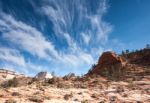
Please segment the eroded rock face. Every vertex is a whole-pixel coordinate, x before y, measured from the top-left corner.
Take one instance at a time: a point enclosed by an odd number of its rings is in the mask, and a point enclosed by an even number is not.
[[[116,64],[121,63],[123,62],[121,58],[114,53],[112,52],[104,52],[100,58],[98,64],[102,66],[100,67],[104,67],[108,65],[112,65]]]
[[[25,77],[25,75],[17,73],[14,71],[9,70],[5,69],[0,69],[0,81],[5,81],[11,79],[15,78],[14,77],[18,78],[23,77]]]
[[[42,79],[51,79],[53,77],[50,73],[46,72],[39,72],[35,77],[35,78]]]
[[[125,64],[125,62],[123,62],[122,58],[115,54],[114,52],[108,51],[109,52],[104,52],[99,59],[98,64],[94,67],[96,68],[94,68],[88,73],[89,75],[94,74],[98,74],[104,76],[116,76],[121,75],[121,73]]]

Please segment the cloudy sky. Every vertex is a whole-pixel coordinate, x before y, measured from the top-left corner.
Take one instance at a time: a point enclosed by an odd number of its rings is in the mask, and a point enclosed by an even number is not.
[[[58,75],[64,75],[68,73],[73,72],[79,75],[86,73],[88,71],[92,64],[96,63],[100,55],[103,51],[112,50],[119,53],[123,50],[127,49],[132,50],[142,48],[148,43],[150,43],[150,1],[148,0],[0,0],[0,68],[6,68],[30,75],[34,75],[40,71],[47,71],[51,72],[53,71]]]

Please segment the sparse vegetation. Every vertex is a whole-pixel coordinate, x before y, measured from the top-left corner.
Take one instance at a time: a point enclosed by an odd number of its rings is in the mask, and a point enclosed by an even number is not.
[[[134,84],[132,80],[129,80],[128,83],[128,88],[132,90],[134,89],[136,85]]]
[[[93,64],[89,70],[88,72],[90,73],[96,66],[96,64]]]
[[[77,82],[78,83],[74,83],[74,88],[81,88],[85,89],[89,86],[85,83]]]
[[[68,100],[73,97],[73,93],[68,94],[64,95],[64,99],[67,100]]]
[[[11,79],[3,83],[1,86],[5,88],[10,87],[17,87],[18,86],[18,82],[17,78],[12,78],[14,79]]]
[[[18,92],[14,92],[13,91],[12,96],[19,96],[22,95]]]
[[[4,102],[6,103],[17,103],[17,101],[12,99],[9,99]]]
[[[81,103],[89,103],[88,100],[82,100]]]
[[[41,103],[45,100],[43,98],[35,96],[33,96],[29,98],[30,101],[35,102]]]
[[[99,99],[99,95],[95,93],[91,95],[92,98]]]
[[[67,84],[62,82],[63,83],[58,83],[57,86],[57,88],[63,88],[67,89],[73,87],[73,85],[72,84],[68,84],[67,82]]]
[[[28,82],[29,85],[33,83],[38,81],[38,79],[36,78],[32,78],[30,82]]]
[[[62,78],[65,80],[70,80],[71,78],[75,78],[75,74],[74,73],[70,73],[66,75]]]
[[[55,84],[60,80],[56,77],[54,77],[48,80],[49,85],[50,84]]]
[[[118,93],[124,92],[124,88],[120,86],[117,86],[116,91]]]

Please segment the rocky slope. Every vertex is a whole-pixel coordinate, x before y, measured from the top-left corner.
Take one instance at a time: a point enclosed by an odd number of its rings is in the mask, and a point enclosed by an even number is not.
[[[63,77],[55,77],[48,79],[33,78],[25,77],[14,79],[8,82],[8,83],[12,85],[7,85],[7,87],[0,87],[0,103],[36,103],[34,102],[41,103],[150,103],[150,64],[149,57],[150,51],[143,49],[145,50],[138,51],[134,53],[127,53],[119,56],[113,52],[104,52],[101,56],[99,60],[97,65],[92,68],[87,74],[81,77],[79,76],[75,76],[75,74],[71,73]],[[43,75],[39,77],[43,77]],[[45,78],[45,73],[44,76]]]
[[[107,51],[109,52],[104,52],[99,59],[98,64],[93,68],[89,71],[87,75],[92,75],[96,74],[94,75],[99,75],[107,77],[111,76],[109,77],[115,77],[116,79],[120,77],[124,71],[125,65],[126,65],[126,61],[122,61],[124,60],[119,56],[113,52]]]
[[[10,80],[8,79],[13,79],[14,77],[18,78],[23,77],[25,77],[25,75],[14,72],[16,71],[12,71],[5,69],[0,69],[0,84],[5,81]]]
[[[87,74],[87,76],[95,75],[99,75],[109,78],[107,79],[122,80],[130,78],[137,79],[144,77],[142,76],[150,76],[150,49],[144,49],[139,51],[129,53],[122,55],[118,56],[118,55],[112,52],[104,52],[99,59],[98,64],[91,69]]]

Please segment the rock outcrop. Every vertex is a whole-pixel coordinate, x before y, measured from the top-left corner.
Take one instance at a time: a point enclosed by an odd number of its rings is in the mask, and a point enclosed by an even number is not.
[[[17,73],[16,72],[5,69],[0,69],[0,80],[4,81],[7,80],[15,78],[14,77],[18,78],[21,77],[25,77],[25,75]]]
[[[115,76],[117,77],[122,74],[124,65],[125,65],[125,61],[123,61],[123,59],[119,56],[114,53],[115,52],[107,51],[109,52],[104,52],[99,59],[98,64],[93,68],[89,71],[88,75],[96,74],[104,76]]]
[[[150,66],[150,49],[145,49],[147,48],[139,50],[126,54],[122,55],[122,56],[128,60],[131,64],[136,64],[144,66]]]
[[[51,79],[53,77],[50,73],[46,72],[39,72],[35,77],[35,78],[42,79]]]

